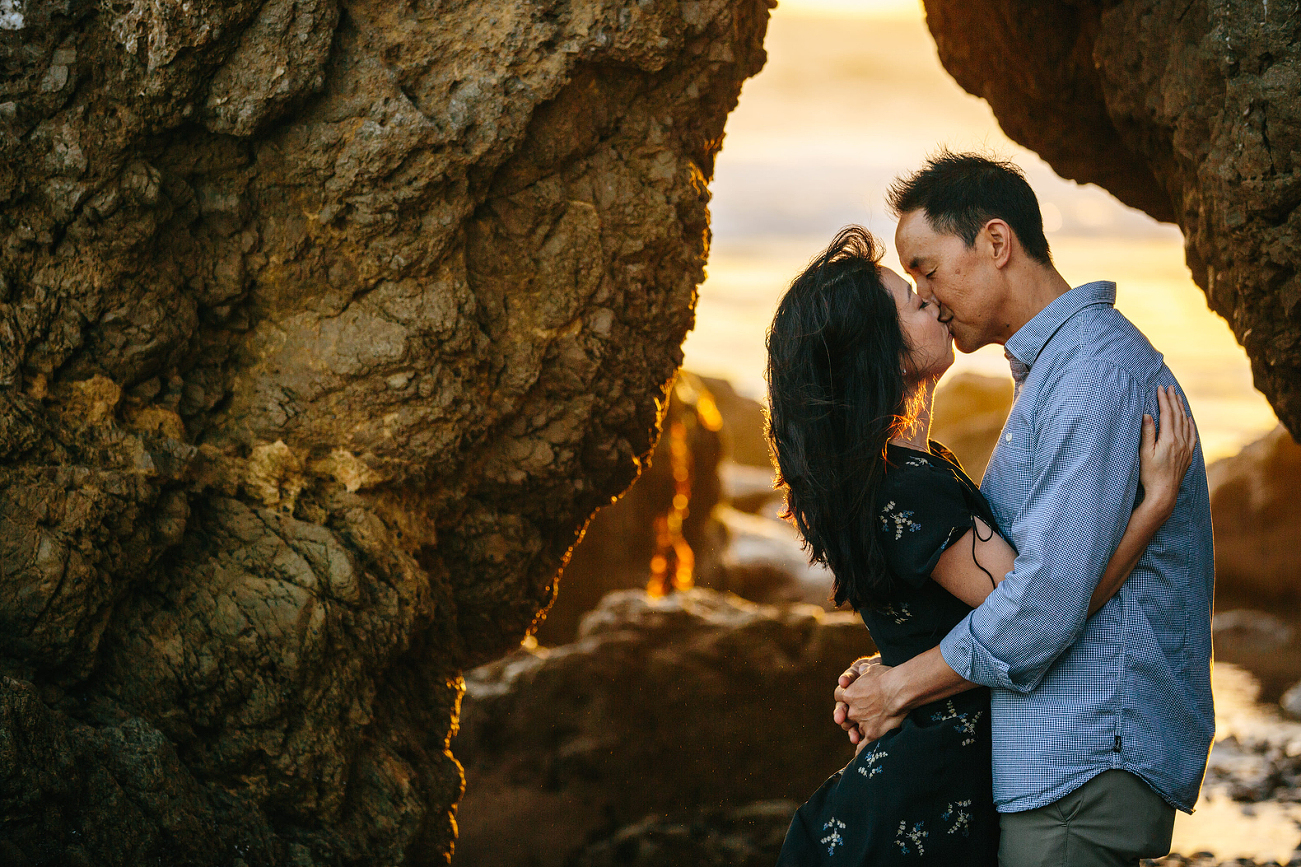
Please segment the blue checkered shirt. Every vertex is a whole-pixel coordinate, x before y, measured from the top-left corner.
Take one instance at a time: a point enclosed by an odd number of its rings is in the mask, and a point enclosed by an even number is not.
[[[1176,382],[1159,353],[1114,306],[1115,284],[1099,281],[1072,289],[1048,305],[1005,344],[1020,379],[1011,411],[981,485],[999,525],[1019,551],[1013,570],[987,599],[940,642],[944,660],[965,679],[992,687],[994,797],[1000,812],[1019,812],[1055,802],[1108,768],[1133,771],[1173,806],[1191,812],[1199,791],[1214,730],[1210,677],[1213,556],[1208,491],[1200,446],[1183,482],[1173,515],[1157,532],[1129,579],[1093,618],[1085,618],[1090,597],[1124,530],[1137,497],[1142,414],[1158,417],[1156,387]]]

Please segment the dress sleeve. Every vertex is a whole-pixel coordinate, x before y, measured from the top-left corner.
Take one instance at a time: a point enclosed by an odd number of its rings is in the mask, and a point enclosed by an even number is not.
[[[966,499],[960,482],[949,472],[928,466],[911,465],[907,461],[888,472],[877,505],[876,533],[887,565],[900,580],[912,588],[920,587],[929,577],[943,552],[974,526],[974,514]]]

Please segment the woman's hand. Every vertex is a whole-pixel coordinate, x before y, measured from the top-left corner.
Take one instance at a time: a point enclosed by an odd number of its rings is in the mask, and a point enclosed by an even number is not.
[[[1099,610],[1119,589],[1136,566],[1154,535],[1174,511],[1181,483],[1191,464],[1197,441],[1197,430],[1174,386],[1157,388],[1160,417],[1160,439],[1151,415],[1144,415],[1140,451],[1140,479],[1145,498],[1131,514],[1123,535],[1092,594],[1088,610],[1090,615]]]
[[[1167,518],[1173,510],[1182,480],[1191,464],[1197,442],[1197,430],[1175,386],[1158,387],[1158,400],[1160,416],[1160,432],[1159,437],[1151,415],[1144,415],[1140,453],[1140,479],[1145,495],[1143,505],[1158,510]]]
[[[833,712],[833,721],[848,733],[850,743],[857,745],[856,754],[867,741],[862,735],[856,723],[848,717],[849,708],[846,702],[837,699]],[[871,657],[863,657],[856,660],[838,679],[838,689],[842,690],[848,687],[873,666],[881,665],[881,659],[879,654]]]

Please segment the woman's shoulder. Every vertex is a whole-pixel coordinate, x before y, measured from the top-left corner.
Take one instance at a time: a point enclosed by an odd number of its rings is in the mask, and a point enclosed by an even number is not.
[[[928,453],[891,443],[887,449],[887,467],[878,494],[883,504],[890,501],[916,502],[920,499],[930,500],[938,495],[943,499],[966,502],[981,498],[978,487],[967,477],[954,454],[941,444],[931,441],[932,451]]]
[[[930,477],[938,481],[953,478],[953,469],[962,470],[950,451],[937,443],[931,445],[940,447],[940,452],[925,452],[890,442],[887,447],[885,480],[887,485],[894,486],[916,484]]]
[[[957,469],[965,474],[965,471],[957,456],[947,447],[943,444],[934,440],[928,440],[931,454],[940,458]]]

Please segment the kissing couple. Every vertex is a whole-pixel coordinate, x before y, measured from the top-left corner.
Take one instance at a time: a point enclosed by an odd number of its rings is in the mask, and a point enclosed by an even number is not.
[[[768,336],[769,436],[788,510],[813,560],[828,565],[834,577],[834,599],[859,611],[881,655],[856,661],[838,680],[833,717],[858,749],[853,761],[823,784],[792,818],[778,866],[920,864],[1019,867],[1127,866],[1169,852],[1175,810],[1192,811],[1203,778],[1214,727],[1210,682],[1213,551],[1205,467],[1194,424],[1163,357],[1115,307],[1115,283],[1102,280],[1072,287],[1053,264],[1036,197],[1018,167],[1004,161],[942,151],[889,189],[899,263],[914,285],[881,263],[882,247],[865,229],[849,226],[794,280],[780,302]],[[1014,403],[978,487],[947,448],[929,439],[934,389],[956,356],[992,343],[1004,346],[1014,382]]]

